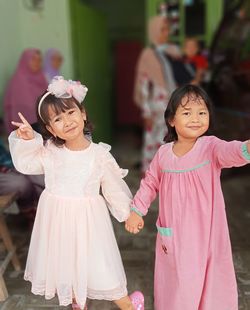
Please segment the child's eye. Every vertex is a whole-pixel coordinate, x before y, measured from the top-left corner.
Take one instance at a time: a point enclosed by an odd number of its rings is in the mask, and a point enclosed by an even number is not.
[[[60,118],[56,118],[55,120],[54,118],[54,123],[57,122],[61,121],[60,120]]]
[[[203,111],[199,113],[201,114],[199,115],[207,115],[207,112]]]
[[[190,112],[183,112],[183,115],[187,116],[190,115]]]
[[[67,113],[72,114],[76,111],[75,110],[71,110]]]

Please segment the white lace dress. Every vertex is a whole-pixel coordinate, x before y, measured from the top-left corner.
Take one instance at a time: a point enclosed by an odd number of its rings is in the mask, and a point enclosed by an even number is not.
[[[120,168],[109,151],[111,147],[103,143],[97,144],[92,142],[88,148],[82,151],[71,151],[64,146],[60,148],[49,142],[44,146],[41,136],[37,133],[35,139],[27,141],[17,138],[14,131],[9,138],[11,155],[16,169],[25,174],[45,174],[45,188],[40,198],[33,230],[24,278],[32,282],[32,290],[34,294],[45,295],[46,299],[53,298],[57,293],[60,305],[70,305],[73,294],[78,304],[83,308],[87,298],[96,299],[115,300],[127,295],[126,279],[119,251],[114,234],[108,208],[118,221],[123,221],[128,218],[130,210],[131,192],[122,178],[126,175],[127,171]],[[101,189],[103,195],[99,194]]]

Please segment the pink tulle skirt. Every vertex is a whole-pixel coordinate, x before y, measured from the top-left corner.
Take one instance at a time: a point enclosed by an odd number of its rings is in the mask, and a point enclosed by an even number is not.
[[[32,234],[24,278],[32,282],[32,291],[34,294],[45,295],[46,300],[52,298],[57,294],[60,305],[66,306],[71,304],[73,296],[74,296],[79,306],[83,309],[87,298],[95,299],[116,300],[127,295],[126,283],[126,279],[119,251],[114,234],[109,212],[102,196],[98,195],[92,197],[84,198],[60,197],[52,194],[45,190],[41,195]]]

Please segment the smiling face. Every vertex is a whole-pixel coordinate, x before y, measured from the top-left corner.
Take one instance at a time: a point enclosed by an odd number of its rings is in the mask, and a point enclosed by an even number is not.
[[[66,141],[72,141],[84,138],[83,130],[84,128],[84,122],[86,119],[86,113],[80,110],[76,104],[59,113],[55,112],[57,111],[53,108],[53,104],[48,107],[49,125],[46,126],[47,129],[53,136],[58,137]]]
[[[207,107],[203,99],[195,96],[191,96],[187,97],[186,96],[182,98],[181,103],[178,107],[176,111],[175,115],[173,119],[169,121],[170,126],[174,127],[178,137],[178,140],[195,140],[202,135],[208,130],[209,126],[209,112]]]

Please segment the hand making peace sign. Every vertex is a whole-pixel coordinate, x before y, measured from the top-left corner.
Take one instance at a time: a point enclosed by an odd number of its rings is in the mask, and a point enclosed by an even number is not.
[[[16,131],[16,133],[17,137],[26,140],[30,140],[34,138],[34,132],[31,126],[22,114],[19,111],[18,115],[21,120],[21,122],[16,122],[12,121],[11,123],[18,128]]]

